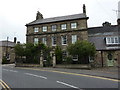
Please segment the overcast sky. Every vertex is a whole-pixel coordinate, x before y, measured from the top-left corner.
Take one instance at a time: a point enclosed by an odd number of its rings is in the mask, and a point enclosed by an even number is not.
[[[1,0],[0,5],[0,40],[6,40],[8,35],[10,41],[13,41],[14,36],[16,36],[18,40],[22,43],[25,43],[26,41],[26,29],[25,24],[35,20],[37,11],[39,10],[43,15],[44,18],[46,18],[60,16],[69,15],[81,13],[83,12],[82,8],[84,3],[86,5],[86,9],[87,15],[89,18],[88,23],[88,27],[90,27],[101,26],[103,22],[107,21],[111,23],[112,25],[116,25],[117,23],[117,13],[113,10],[118,10],[118,1],[120,1],[120,0]]]

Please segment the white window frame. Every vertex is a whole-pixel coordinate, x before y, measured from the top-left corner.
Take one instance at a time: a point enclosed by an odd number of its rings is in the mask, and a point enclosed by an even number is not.
[[[78,61],[78,55],[74,55],[73,57],[72,55],[72,60],[74,61]]]
[[[43,32],[47,32],[47,26],[43,26],[42,29]]]
[[[34,30],[35,34],[37,32],[39,32],[39,28],[37,27],[35,27]]]
[[[116,36],[112,37],[106,37],[106,44],[109,45],[120,44],[120,41],[119,43],[120,40],[119,41],[120,38],[120,37]],[[117,42],[116,43],[116,41],[117,41]]]
[[[67,28],[67,24],[61,24],[61,30],[66,30]]]
[[[71,29],[73,29],[77,28],[77,23],[75,22],[73,23],[71,23]]]
[[[56,31],[57,29],[57,25],[53,25],[51,26],[52,30],[52,31]]]
[[[39,42],[39,38],[35,37],[34,40],[34,44],[38,44]]]
[[[62,41],[62,45],[67,45],[67,36],[65,35],[63,36],[61,36],[61,41],[62,39],[61,43]],[[65,42],[66,42],[66,43],[65,44]]]
[[[46,45],[47,43],[47,38],[45,37],[42,38],[42,43]]]
[[[52,46],[56,46],[57,41],[55,36],[52,36]]]
[[[72,44],[74,44],[77,40],[77,35],[72,35]]]

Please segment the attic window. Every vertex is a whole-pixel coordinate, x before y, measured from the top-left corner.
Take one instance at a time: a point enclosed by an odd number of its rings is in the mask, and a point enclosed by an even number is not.
[[[120,37],[114,36],[116,37],[106,37],[106,44],[109,45],[120,44]]]

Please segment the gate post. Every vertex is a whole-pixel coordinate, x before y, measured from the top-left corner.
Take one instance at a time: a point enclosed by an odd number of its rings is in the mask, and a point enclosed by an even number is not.
[[[41,51],[40,60],[40,67],[43,67],[43,53]]]

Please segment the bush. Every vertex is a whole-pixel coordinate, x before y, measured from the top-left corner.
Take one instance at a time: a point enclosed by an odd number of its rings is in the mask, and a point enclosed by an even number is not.
[[[7,58],[4,56],[2,59],[2,64],[7,64],[8,62],[7,63]]]

